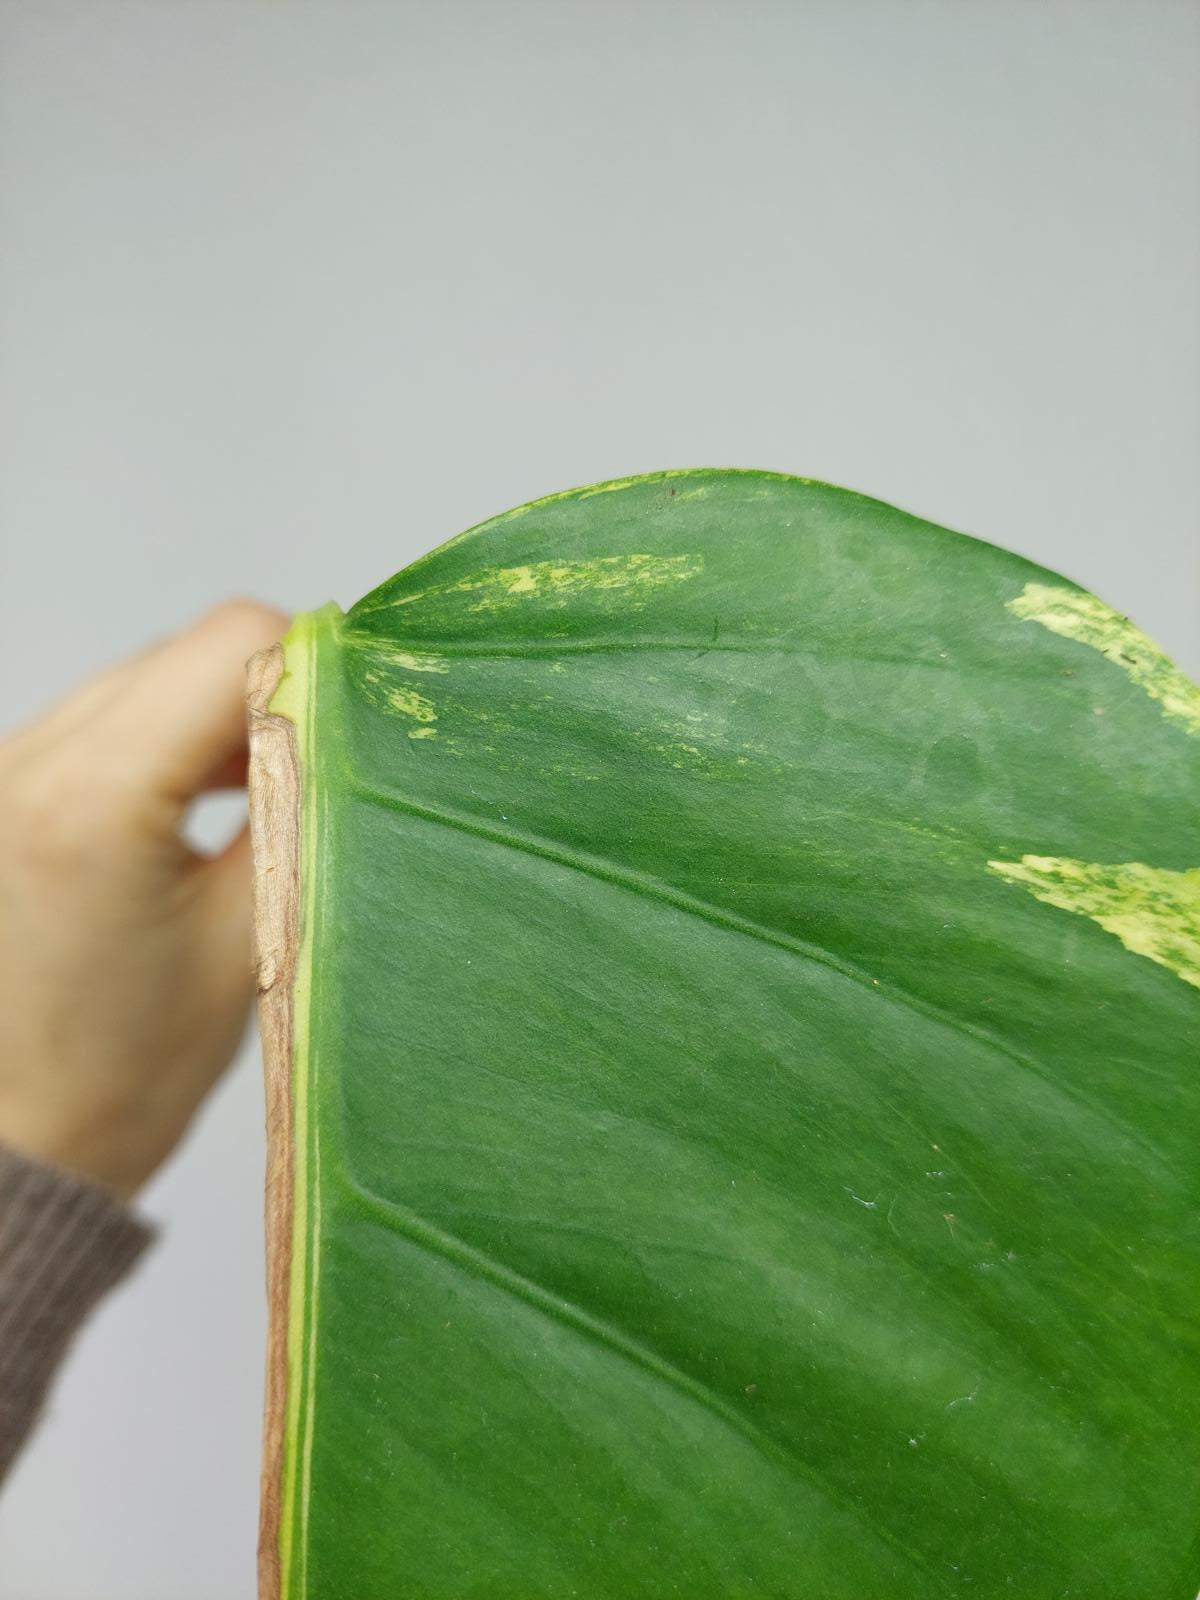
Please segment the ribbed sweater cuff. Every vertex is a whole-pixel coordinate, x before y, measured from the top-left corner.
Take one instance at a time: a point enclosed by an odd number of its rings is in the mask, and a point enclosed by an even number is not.
[[[116,1199],[98,1187],[0,1146],[0,1473],[9,1464],[39,1410],[56,1367],[73,1333],[98,1300],[125,1275],[150,1242],[152,1231]]]

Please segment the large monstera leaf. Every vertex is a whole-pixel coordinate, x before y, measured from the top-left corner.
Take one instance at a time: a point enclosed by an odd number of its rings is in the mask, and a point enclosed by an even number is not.
[[[1200,1584],[1200,847],[1200,695],[1133,625],[1094,597],[1014,556],[837,488],[765,473],[692,470],[563,493],[492,520],[418,561],[351,608],[302,616],[289,634],[267,721],[293,738],[300,776],[298,949],[272,948],[263,986],[293,1002],[275,1109],[276,1337],[266,1485],[264,1585],[285,1600],[901,1599],[1191,1600]]]

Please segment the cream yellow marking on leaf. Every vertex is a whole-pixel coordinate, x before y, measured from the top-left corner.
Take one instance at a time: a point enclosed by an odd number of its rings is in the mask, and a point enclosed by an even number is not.
[[[367,658],[386,667],[422,673],[445,674],[449,671],[449,665],[444,657],[429,653],[408,651],[385,645],[373,645],[362,652]],[[368,672],[366,676],[377,682],[378,677]]]
[[[988,861],[988,870],[1030,891],[1039,901],[1088,917],[1120,940],[1127,949],[1165,966],[1188,983],[1200,988],[1200,868],[1181,871],[1152,867],[1139,863],[1095,864],[1075,859],[1024,855],[1020,862]]]
[[[497,568],[465,579],[453,587],[455,592],[477,593],[480,597],[469,609],[473,611],[488,611],[528,597],[554,601],[578,594],[618,591],[635,599],[642,593],[685,580],[697,574],[704,564],[701,555],[656,556],[648,553],[628,554],[573,561],[545,561],[507,568]]]
[[[592,594],[619,594],[626,604],[636,604],[657,589],[689,579],[703,570],[703,558],[698,552],[664,556],[641,552],[576,560],[549,560],[515,566],[484,568],[456,582],[402,596],[388,603],[393,606],[410,605],[420,601],[440,600],[461,594],[478,597],[466,608],[472,612],[496,611],[533,599],[563,604],[570,596]]]
[[[513,581],[507,586],[507,593],[512,594],[532,593],[537,591],[538,583],[531,567],[526,566],[510,569],[516,575]]]
[[[433,703],[416,689],[410,686],[402,686],[388,691],[386,695],[387,703],[396,711],[421,723],[430,723],[437,720],[437,710]]]
[[[1095,596],[1069,587],[1030,582],[1019,596],[1007,602],[1007,609],[1023,620],[1036,621],[1051,631],[1095,649],[1127,673],[1131,680],[1162,705],[1163,714],[1194,734],[1200,733],[1200,690],[1139,628]]]
[[[432,739],[437,737],[437,730],[427,726],[409,731],[408,736],[411,739]]]

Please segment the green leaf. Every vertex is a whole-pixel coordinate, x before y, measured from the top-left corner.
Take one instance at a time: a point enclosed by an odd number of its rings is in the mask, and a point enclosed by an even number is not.
[[[418,561],[341,616],[333,607],[296,622],[272,710],[295,721],[302,780],[301,943],[294,995],[294,1199],[279,1538],[285,1600],[451,1600],[988,1597],[1190,1600],[1200,1583],[1200,1083],[1196,1049],[1200,1002],[1200,694],[1132,625],[1093,597],[1018,558],[852,493],[768,473],[693,470],[559,494],[492,520]]]

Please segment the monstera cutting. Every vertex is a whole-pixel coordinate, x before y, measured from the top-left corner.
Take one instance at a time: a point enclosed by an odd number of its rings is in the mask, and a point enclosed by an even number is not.
[[[263,1600],[886,1600],[1018,1596],[1023,1600],[1191,1600],[1200,1584],[1200,694],[1130,622],[1090,594],[1022,559],[847,491],[772,473],[693,470],[602,484],[526,505],[450,541],[352,606],[306,614],[252,672],[259,965],[269,1078],[271,1330],[260,1568]]]

